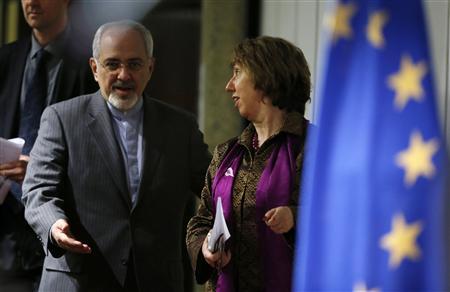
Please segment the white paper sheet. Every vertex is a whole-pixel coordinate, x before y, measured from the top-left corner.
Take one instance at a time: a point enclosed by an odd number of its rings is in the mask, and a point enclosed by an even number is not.
[[[20,155],[25,141],[21,138],[16,138],[8,140],[0,137],[0,162],[1,164],[11,162],[17,160],[18,160]]]
[[[224,217],[222,203],[220,196],[217,201],[216,212],[213,228],[211,231],[208,241],[208,250],[212,252],[216,252],[219,250],[223,250],[225,243],[231,236],[229,231]]]

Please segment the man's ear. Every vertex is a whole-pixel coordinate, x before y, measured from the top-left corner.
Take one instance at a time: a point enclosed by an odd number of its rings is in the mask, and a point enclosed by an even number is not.
[[[150,75],[151,76],[154,70],[155,63],[155,59],[156,58],[153,57],[149,58],[149,66],[148,68]]]
[[[89,62],[92,72],[94,76],[94,79],[98,82],[97,72],[98,68],[97,64],[95,59],[91,57],[89,60]]]

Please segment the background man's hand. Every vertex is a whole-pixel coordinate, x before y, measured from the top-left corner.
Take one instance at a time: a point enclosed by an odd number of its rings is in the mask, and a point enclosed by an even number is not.
[[[29,159],[29,156],[23,155],[21,155],[19,159],[19,160],[7,163],[1,164],[0,165],[0,175],[12,180],[20,184],[23,182],[25,175]]]
[[[59,247],[68,251],[76,253],[87,254],[91,253],[91,249],[88,245],[81,242],[74,238],[70,231],[69,225],[67,221],[63,219],[59,219],[52,225],[51,230],[51,235],[53,239],[54,243],[56,243]]]

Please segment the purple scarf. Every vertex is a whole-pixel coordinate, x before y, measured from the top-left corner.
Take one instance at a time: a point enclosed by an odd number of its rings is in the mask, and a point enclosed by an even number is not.
[[[274,233],[263,221],[264,214],[269,210],[276,207],[288,205],[294,185],[294,180],[296,173],[296,158],[300,150],[300,138],[288,134],[283,136],[281,144],[275,146],[267,162],[257,186],[256,193],[256,220],[258,231],[257,243],[261,244],[260,249],[262,257],[262,266],[265,291],[291,291],[293,251],[288,246],[283,235]],[[224,214],[228,226],[233,226],[232,209],[233,183],[240,166],[243,156],[246,150],[244,146],[234,143],[219,167],[213,181],[212,188],[212,194],[214,202],[214,213],[218,197],[221,197]],[[231,262],[220,272],[217,284],[217,292],[234,292],[233,269]]]

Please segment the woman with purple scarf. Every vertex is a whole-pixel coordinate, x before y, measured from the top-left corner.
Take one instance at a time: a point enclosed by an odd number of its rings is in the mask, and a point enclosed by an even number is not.
[[[197,282],[201,284],[207,282],[207,290],[224,292],[233,291],[291,291],[291,286],[294,240],[299,197],[299,190],[304,144],[308,122],[303,116],[306,102],[310,99],[310,72],[302,51],[292,44],[280,38],[266,37],[245,40],[236,46],[232,63],[233,74],[226,87],[240,115],[250,122],[241,135],[217,146],[207,174],[200,205],[197,213],[188,223],[187,245]],[[208,250],[208,234],[213,226],[217,201],[220,196],[224,215],[231,236],[226,243],[226,249],[213,252]]]

